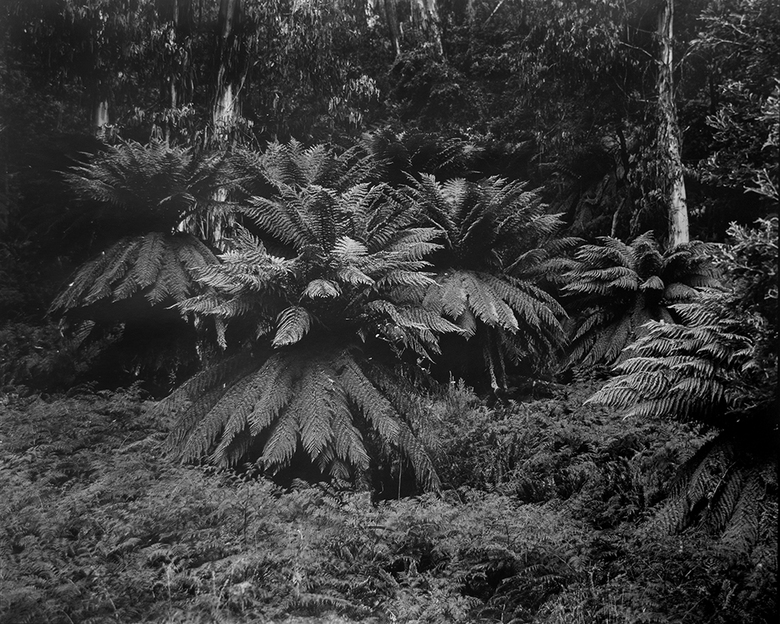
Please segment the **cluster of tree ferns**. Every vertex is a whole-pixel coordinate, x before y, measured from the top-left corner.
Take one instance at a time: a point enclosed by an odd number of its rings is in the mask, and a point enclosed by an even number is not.
[[[2,383],[25,383],[42,361],[24,351],[23,325],[56,318],[67,340],[33,331],[57,346],[57,355],[176,388],[155,409],[173,420],[169,445],[181,459],[233,467],[251,462],[272,475],[296,470],[365,485],[380,465],[413,474],[420,488],[439,488],[437,473],[417,431],[423,386],[460,377],[496,398],[616,364],[615,373],[591,401],[705,425],[719,432],[688,465],[668,517],[678,528],[703,518],[724,530],[735,516],[766,526],[766,513],[751,513],[768,490],[776,498],[773,446],[777,439],[777,182],[780,16],[772,0],[576,0],[571,2],[483,0],[5,0],[1,10],[0,103],[0,227],[3,231],[0,308],[16,325],[7,325]]]

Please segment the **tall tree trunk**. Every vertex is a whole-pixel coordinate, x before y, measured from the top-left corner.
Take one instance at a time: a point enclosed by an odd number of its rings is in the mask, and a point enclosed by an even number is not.
[[[662,187],[668,207],[668,244],[672,247],[689,241],[689,228],[685,186],[681,156],[681,135],[674,98],[673,67],[673,32],[674,0],[663,0],[658,17],[658,27],[659,51],[657,85],[659,122],[657,136],[657,144],[661,159],[661,167]]]
[[[168,43],[173,51],[168,60],[170,64],[166,75],[162,77],[161,92],[161,107],[173,110],[191,99],[192,90],[189,79],[190,67],[189,38],[192,32],[193,24],[193,17],[192,0],[157,0],[157,14],[160,25],[167,27],[168,33]],[[174,127],[170,115],[162,122],[165,143],[169,144]]]
[[[217,74],[216,94],[213,112],[213,122],[215,135],[218,141],[223,143],[228,140],[238,115],[238,97],[239,83],[237,76],[236,60],[232,53],[234,35],[240,24],[241,12],[241,0],[220,0],[219,18],[218,22],[219,32],[218,54],[219,62]]]
[[[384,7],[386,19],[389,29],[391,42],[397,59],[401,52],[401,37],[402,37],[398,15],[397,6],[397,0],[384,0]]]
[[[106,138],[106,131],[109,124],[109,104],[107,96],[102,91],[99,80],[95,87],[95,91],[93,96],[92,109],[92,121],[91,119],[92,132],[95,137],[102,139]]]
[[[413,0],[413,8],[412,12],[413,20],[417,22],[426,44],[430,47],[435,57],[439,59],[443,58],[443,51],[441,35],[441,28],[437,0]]]

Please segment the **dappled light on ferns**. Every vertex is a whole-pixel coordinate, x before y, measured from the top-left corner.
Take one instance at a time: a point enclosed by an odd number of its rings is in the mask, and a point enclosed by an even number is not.
[[[643,325],[649,321],[673,322],[675,313],[670,305],[694,299],[701,288],[715,286],[717,282],[703,243],[692,242],[662,253],[652,234],[648,232],[627,244],[613,237],[600,237],[597,244],[583,245],[567,265],[569,270],[562,275],[563,293],[569,295],[572,307],[575,311],[570,327],[569,364],[577,365],[611,364],[618,360],[624,348],[643,333]]]

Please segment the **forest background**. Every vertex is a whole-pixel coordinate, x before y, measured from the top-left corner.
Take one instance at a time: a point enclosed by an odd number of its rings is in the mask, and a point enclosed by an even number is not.
[[[319,617],[336,621],[659,622],[770,622],[777,617],[777,246],[780,14],[773,0],[268,0],[0,0],[0,340],[2,516],[10,519],[0,537],[0,614],[7,622],[280,621]]]

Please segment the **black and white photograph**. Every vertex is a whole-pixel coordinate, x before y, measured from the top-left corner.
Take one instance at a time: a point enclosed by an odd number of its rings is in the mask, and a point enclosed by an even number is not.
[[[780,205],[780,0],[0,0],[0,624],[778,624],[778,350],[778,209]]]

